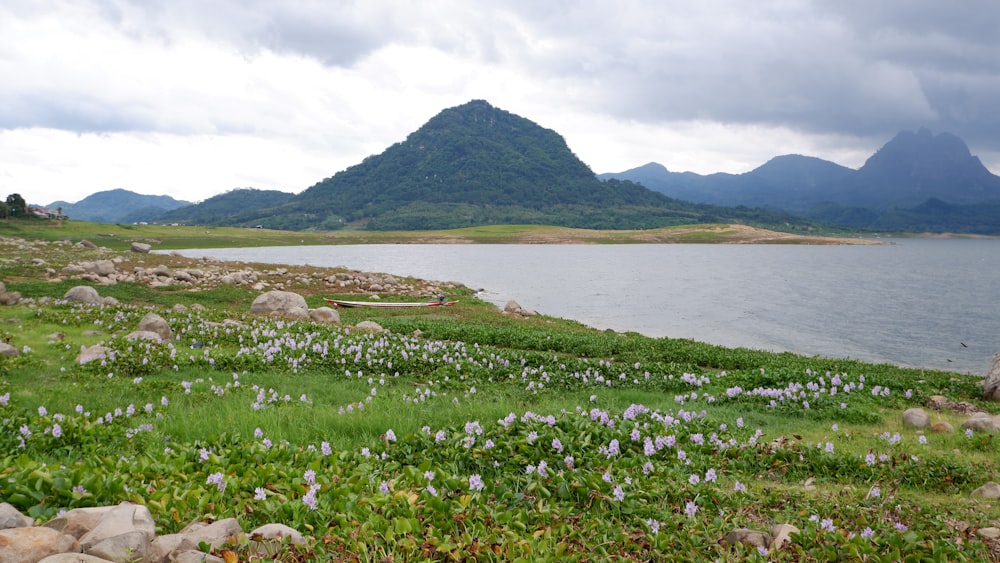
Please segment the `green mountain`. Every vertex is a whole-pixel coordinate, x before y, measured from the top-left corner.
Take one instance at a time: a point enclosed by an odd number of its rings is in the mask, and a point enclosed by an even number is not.
[[[283,205],[267,210],[270,216],[258,219],[274,229],[338,229],[348,225],[374,230],[418,230],[454,228],[492,224],[545,224],[589,228],[647,228],[701,222],[731,221],[778,224],[794,221],[789,215],[745,209],[727,209],[678,201],[629,181],[602,181],[570,151],[561,135],[479,99],[439,113],[402,142],[312,186]]]
[[[291,193],[273,190],[259,190],[251,188],[241,188],[214,196],[198,204],[179,208],[164,214],[159,218],[159,222],[174,222],[212,226],[239,226],[248,227],[266,224],[274,212],[274,208],[286,203],[295,196]]]
[[[164,213],[190,204],[189,202],[177,200],[169,196],[144,195],[122,189],[97,192],[75,203],[57,201],[44,206],[52,211],[62,208],[62,213],[75,220],[109,223],[130,223],[156,220]]]

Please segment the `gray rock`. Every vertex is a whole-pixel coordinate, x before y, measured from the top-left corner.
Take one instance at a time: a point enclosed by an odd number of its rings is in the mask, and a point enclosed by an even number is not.
[[[86,267],[88,271],[102,277],[106,277],[115,273],[115,264],[110,260],[99,260],[91,263],[87,263]]]
[[[516,314],[521,314],[522,308],[515,300],[509,300],[505,305],[503,311],[507,313]]]
[[[137,328],[138,331],[147,331],[157,333],[162,340],[168,340],[172,338],[172,332],[166,320],[155,313],[151,312],[146,314],[140,322]]]
[[[300,545],[305,543],[305,539],[299,531],[286,525],[277,523],[270,523],[259,527],[250,532],[249,536],[254,539],[259,538],[263,540],[274,541],[282,541],[287,537],[289,542],[296,545]]]
[[[3,501],[0,505],[0,529],[16,528],[33,526],[34,522],[33,519],[20,513],[14,506]]]
[[[224,545],[230,537],[240,537],[244,532],[235,518],[228,518],[206,525],[199,523],[194,526],[188,526],[180,532],[188,540],[193,541],[196,546],[202,542],[208,543],[214,549]]]
[[[104,539],[86,550],[87,554],[99,557],[110,561],[119,562],[143,561],[148,560],[148,555],[152,534],[146,531],[135,529]]]
[[[149,510],[144,506],[128,502],[122,502],[102,516],[96,527],[87,532],[78,540],[83,551],[88,552],[92,547],[105,540],[126,533],[137,531],[145,533],[148,539],[155,537],[155,524]]]
[[[984,381],[983,399],[990,401],[1000,401],[1000,353],[996,353],[993,358],[990,370]]]
[[[96,245],[88,240],[84,239],[73,245],[81,248],[93,249],[97,249],[97,245]]]
[[[86,348],[82,350],[75,360],[79,364],[84,364],[96,360],[105,359],[112,349],[102,346],[96,345],[89,348]]]
[[[71,536],[63,534],[53,529],[44,527],[23,527],[11,529],[0,530],[0,561],[7,563],[35,563],[49,556],[72,551],[79,552],[80,547],[76,539]]]
[[[22,296],[20,292],[12,292],[0,291],[0,304],[5,305],[15,305],[21,300]]]
[[[141,331],[137,330],[130,333],[126,335],[126,340],[149,340],[157,342],[162,342],[163,340],[161,336],[158,333],[150,331]]]
[[[61,554],[53,555],[46,557],[37,563],[115,563],[104,558],[82,553],[63,553]]]
[[[151,249],[151,245],[144,243],[136,242],[131,243],[131,251],[137,253],[149,253]]]
[[[90,304],[102,304],[102,299],[95,288],[88,286],[75,286],[66,292],[63,298],[69,301]]]
[[[19,350],[15,347],[9,344],[0,341],[0,356],[11,357],[16,357],[20,354]]]
[[[339,312],[332,308],[328,307],[320,307],[309,311],[309,316],[312,321],[319,323],[334,324],[339,325],[341,322]]]
[[[972,491],[971,495],[975,497],[980,497],[988,499],[996,499],[1000,498],[1000,484],[991,481]]]
[[[269,291],[258,296],[252,304],[250,310],[250,314],[264,314],[305,320],[309,318],[309,308],[304,298],[300,295],[292,292],[282,291]]]
[[[354,328],[357,330],[375,333],[384,333],[389,332],[377,323],[373,321],[369,321],[365,320],[367,321],[362,321],[356,324]]]
[[[800,530],[796,526],[789,524],[777,524],[772,527],[771,532],[773,539],[770,547],[775,550],[780,550],[787,544],[791,543],[791,535],[800,533]]]
[[[70,535],[78,539],[90,530],[96,527],[105,514],[114,509],[114,506],[103,506],[99,507],[85,507],[72,509],[42,525],[65,534]]]
[[[995,418],[987,413],[975,413],[968,418],[961,425],[963,429],[971,429],[976,432],[989,432],[1000,431],[1000,422]]]
[[[769,533],[745,528],[738,528],[727,533],[723,540],[726,544],[731,545],[743,544],[754,547],[763,547],[768,548],[772,542],[772,538]]]
[[[225,563],[223,558],[204,553],[196,549],[192,549],[190,550],[180,551],[172,553],[170,557],[170,563]]]
[[[910,408],[903,412],[902,419],[904,426],[912,428],[927,428],[930,424],[930,416],[921,408]]]

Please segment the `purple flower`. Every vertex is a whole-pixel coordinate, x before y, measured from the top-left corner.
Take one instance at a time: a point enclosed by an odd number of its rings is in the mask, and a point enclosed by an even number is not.
[[[479,491],[483,490],[484,486],[484,482],[479,474],[474,474],[469,476],[469,491]]]
[[[255,494],[254,499],[257,500],[265,500],[266,498],[266,491],[265,489],[261,487],[257,487],[256,489],[255,487]]]
[[[862,538],[870,538],[870,537],[874,536],[874,532],[871,527],[866,527],[860,534]]]
[[[313,469],[308,469],[304,474],[304,479],[307,484],[311,485],[315,484],[316,473]]]
[[[649,527],[652,534],[658,534],[660,527],[660,522],[654,519],[650,518],[646,522]]]
[[[688,480],[691,485],[696,485],[700,482],[700,478],[697,474],[694,474],[690,475]]]
[[[306,506],[315,511],[317,508],[317,504],[316,495],[319,487],[314,485],[315,486],[310,487],[309,491],[303,496],[302,501]]]
[[[616,485],[613,490],[613,496],[616,500],[620,502],[624,500],[625,495],[623,490],[620,485]]]
[[[697,514],[698,508],[696,504],[689,500],[686,504],[684,512],[688,518],[692,518]]]
[[[378,488],[380,492],[384,494],[388,494],[390,493],[390,489],[388,483],[385,481],[381,481]]]
[[[563,446],[561,442],[558,438],[554,438],[552,441],[552,448],[558,453],[562,453],[563,449]]]
[[[226,486],[222,472],[215,472],[217,473],[210,474],[206,480],[206,484],[215,484],[220,492],[224,490]]]
[[[430,495],[435,497],[437,496],[437,492],[434,486],[429,484],[428,484],[426,488],[426,490]]]
[[[717,474],[713,467],[707,470],[704,478],[705,482],[712,482],[716,481]]]
[[[734,486],[734,491],[739,492],[745,492],[746,490],[746,486],[740,482],[738,481],[737,481]]]
[[[387,440],[391,442],[395,442],[397,439],[396,435],[392,429],[388,429],[385,434]]]
[[[832,522],[832,519],[826,518],[821,521],[820,528],[827,531],[834,531],[835,527]]]
[[[435,472],[429,470],[424,472],[424,478],[428,480],[428,482],[432,481],[435,477]]]

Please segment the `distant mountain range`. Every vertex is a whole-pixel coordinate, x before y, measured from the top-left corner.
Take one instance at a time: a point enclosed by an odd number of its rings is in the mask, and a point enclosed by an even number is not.
[[[677,199],[723,206],[750,206],[784,211],[819,222],[870,229],[1000,233],[1000,177],[992,174],[958,137],[947,133],[933,134],[926,128],[915,132],[901,132],[869,158],[860,169],[855,170],[821,159],[798,155],[778,156],[752,171],[742,174],[700,174],[671,172],[660,164],[652,163],[620,173],[602,174],[598,178],[630,180]]]
[[[673,172],[654,162],[620,173],[596,175],[570,151],[560,134],[479,100],[441,111],[405,140],[297,194],[269,190],[236,189],[192,206],[165,196],[143,196],[122,190],[99,192],[74,205],[56,201],[49,208],[61,207],[70,218],[109,222],[159,221],[211,225],[253,226],[297,230],[334,230],[347,227],[377,230],[416,230],[452,228],[490,224],[546,224],[592,228],[645,228],[703,222],[737,222],[786,230],[811,229],[822,223],[868,230],[1000,234],[1000,177],[990,173],[959,138],[948,133],[932,134],[928,129],[899,133],[856,170],[814,157],[798,155],[782,155],[745,174]]]
[[[62,214],[76,220],[109,223],[130,223],[155,221],[171,210],[191,205],[190,202],[177,200],[169,196],[144,195],[122,189],[97,192],[76,203],[70,203],[63,201],[57,201],[44,206],[51,211],[62,210]]]

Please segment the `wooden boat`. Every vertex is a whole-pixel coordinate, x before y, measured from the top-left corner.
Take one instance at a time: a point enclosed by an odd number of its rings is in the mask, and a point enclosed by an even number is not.
[[[324,298],[326,302],[338,308],[357,308],[361,307],[376,308],[400,308],[423,307],[428,307],[451,306],[459,301],[453,301],[437,300],[422,302],[389,302],[367,301],[351,301],[330,299]]]

